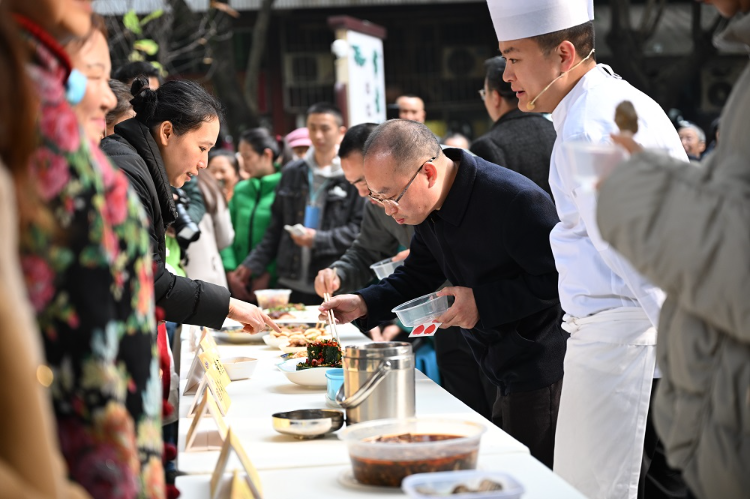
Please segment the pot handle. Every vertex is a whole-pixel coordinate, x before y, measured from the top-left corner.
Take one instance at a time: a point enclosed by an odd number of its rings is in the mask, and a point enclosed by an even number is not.
[[[389,360],[382,363],[374,374],[352,395],[348,398],[345,397],[344,386],[343,383],[336,394],[336,401],[343,409],[353,409],[360,405],[371,393],[385,377],[391,369],[391,362]]]

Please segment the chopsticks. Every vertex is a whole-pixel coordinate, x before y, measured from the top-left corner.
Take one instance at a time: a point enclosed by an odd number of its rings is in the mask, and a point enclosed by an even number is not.
[[[335,323],[335,318],[332,310],[329,309],[327,312],[327,316],[330,327],[336,340],[340,347],[342,346],[340,339],[337,332]],[[326,292],[324,295],[324,301],[329,302],[331,298],[330,294]]]

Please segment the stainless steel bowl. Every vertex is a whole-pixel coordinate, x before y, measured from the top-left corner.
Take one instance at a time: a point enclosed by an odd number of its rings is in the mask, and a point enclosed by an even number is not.
[[[308,409],[276,413],[272,415],[273,425],[274,429],[280,433],[290,435],[300,439],[313,439],[336,431],[343,426],[344,418],[343,412],[334,410]]]

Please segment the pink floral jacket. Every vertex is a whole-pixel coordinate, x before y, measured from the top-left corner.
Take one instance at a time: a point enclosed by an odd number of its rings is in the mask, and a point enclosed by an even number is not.
[[[65,97],[63,84],[69,71],[67,59],[57,43],[26,19],[17,18],[34,53],[28,71],[37,88],[41,104],[38,147],[29,164],[41,197],[53,216],[56,227],[52,231],[36,225],[21,236],[21,261],[28,291],[43,338],[46,360],[55,377],[50,387],[61,450],[67,462],[71,478],[82,485],[92,496],[104,498],[164,497],[161,428],[161,390],[157,363],[151,251],[144,212],[123,174],[113,167],[97,146],[87,142]]]

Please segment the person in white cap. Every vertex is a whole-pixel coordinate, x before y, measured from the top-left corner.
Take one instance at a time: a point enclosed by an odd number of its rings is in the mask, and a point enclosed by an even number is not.
[[[616,106],[625,99],[633,103],[639,118],[635,139],[645,147],[662,149],[679,160],[688,161],[676,131],[659,105],[616,75],[610,67],[594,62],[593,0],[487,0],[502,55],[507,61],[504,77],[518,97],[520,110],[551,113],[557,136],[551,158],[549,182],[560,220],[549,236],[559,275],[559,294],[565,314],[563,328],[570,332],[564,364],[564,375],[555,444],[554,471],[588,497],[613,499],[642,497],[656,439],[648,416],[654,378],[658,377],[655,360],[656,328],[664,293],[641,276],[601,238],[596,224],[596,191],[578,181],[564,144],[572,142],[612,143],[610,134],[618,131],[614,119]]]

